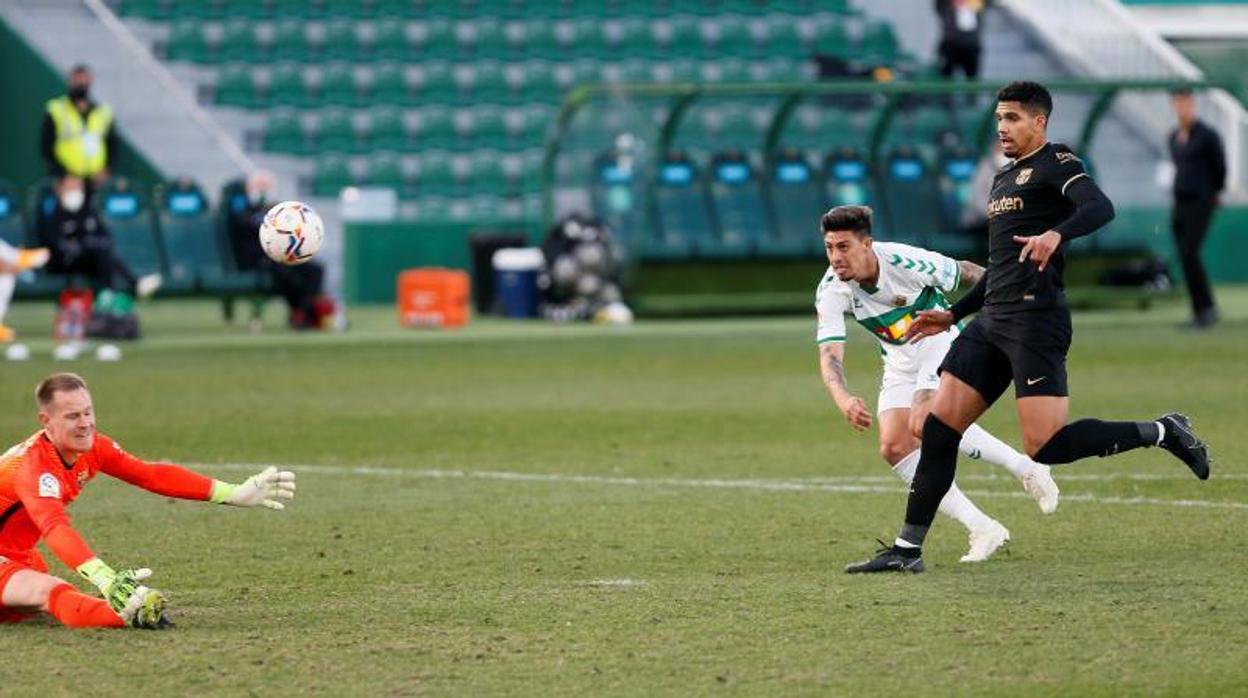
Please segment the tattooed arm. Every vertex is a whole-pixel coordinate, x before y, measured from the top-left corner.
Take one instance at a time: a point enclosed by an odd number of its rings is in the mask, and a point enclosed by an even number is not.
[[[867,429],[871,424],[871,414],[864,401],[849,391],[844,372],[844,342],[826,342],[818,346],[821,377],[825,385],[837,406],[853,428],[860,431]]]
[[[960,271],[960,286],[967,287],[973,287],[980,279],[984,272],[984,267],[967,260],[960,260],[958,263]]]

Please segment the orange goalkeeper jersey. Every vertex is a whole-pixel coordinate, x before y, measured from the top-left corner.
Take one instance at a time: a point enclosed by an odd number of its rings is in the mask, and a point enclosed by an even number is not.
[[[72,527],[66,507],[79,496],[85,486],[99,471],[158,494],[185,499],[206,500],[210,497],[214,480],[175,465],[148,463],[125,452],[115,440],[96,432],[92,450],[81,455],[71,466],[62,457],[42,430],[0,455],[0,556],[39,569],[46,569],[34,546],[42,538],[53,553],[72,570],[96,555]]]

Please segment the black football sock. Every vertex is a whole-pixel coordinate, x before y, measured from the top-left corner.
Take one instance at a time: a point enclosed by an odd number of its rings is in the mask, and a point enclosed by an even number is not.
[[[1155,422],[1109,422],[1096,419],[1083,419],[1066,425],[1049,439],[1035,454],[1034,460],[1044,464],[1064,464],[1092,456],[1104,457],[1138,448],[1156,445],[1160,439],[1160,426]]]
[[[900,550],[921,548],[927,532],[935,517],[940,503],[953,484],[961,434],[929,413],[923,427],[920,459],[910,490],[905,521],[895,546]]]

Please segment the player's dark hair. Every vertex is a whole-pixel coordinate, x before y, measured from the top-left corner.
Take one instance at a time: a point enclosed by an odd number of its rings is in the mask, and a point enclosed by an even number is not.
[[[69,75],[81,74],[83,73],[90,74],[91,72],[90,68],[87,64],[83,63],[78,63],[73,66],[69,71]]]
[[[37,387],[35,393],[36,401],[41,408],[47,407],[52,401],[56,392],[69,392],[80,389],[87,390],[87,385],[84,379],[73,373],[57,373],[49,376],[42,380]]]
[[[1053,106],[1052,98],[1048,90],[1041,84],[1030,81],[1015,81],[1001,88],[997,94],[997,102],[1019,102],[1028,111],[1034,114],[1041,113],[1047,117],[1051,114]]]
[[[859,237],[865,237],[871,235],[873,213],[871,207],[856,205],[841,205],[828,210],[821,218],[821,227],[822,233],[848,230],[853,232]]]

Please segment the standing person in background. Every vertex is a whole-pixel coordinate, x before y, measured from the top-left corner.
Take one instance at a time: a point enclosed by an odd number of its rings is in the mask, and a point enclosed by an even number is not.
[[[65,95],[48,100],[41,138],[41,151],[50,175],[60,179],[68,175],[83,179],[88,200],[93,191],[109,178],[111,164],[117,150],[117,140],[112,109],[107,105],[94,102],[90,96],[92,73],[86,65],[80,64],[73,67],[68,76],[68,89]]]
[[[1172,229],[1189,293],[1193,314],[1189,327],[1203,330],[1217,323],[1218,315],[1207,273],[1200,257],[1201,249],[1214,213],[1219,204],[1219,193],[1225,186],[1226,166],[1222,143],[1217,133],[1197,117],[1194,97],[1190,89],[1173,92],[1172,101],[1178,124],[1168,137],[1169,150],[1175,166],[1173,196]]]
[[[948,79],[959,69],[968,80],[977,79],[980,73],[982,45],[982,16],[987,0],[935,0],[935,11],[939,18],[941,31],[938,49],[940,74]]]

